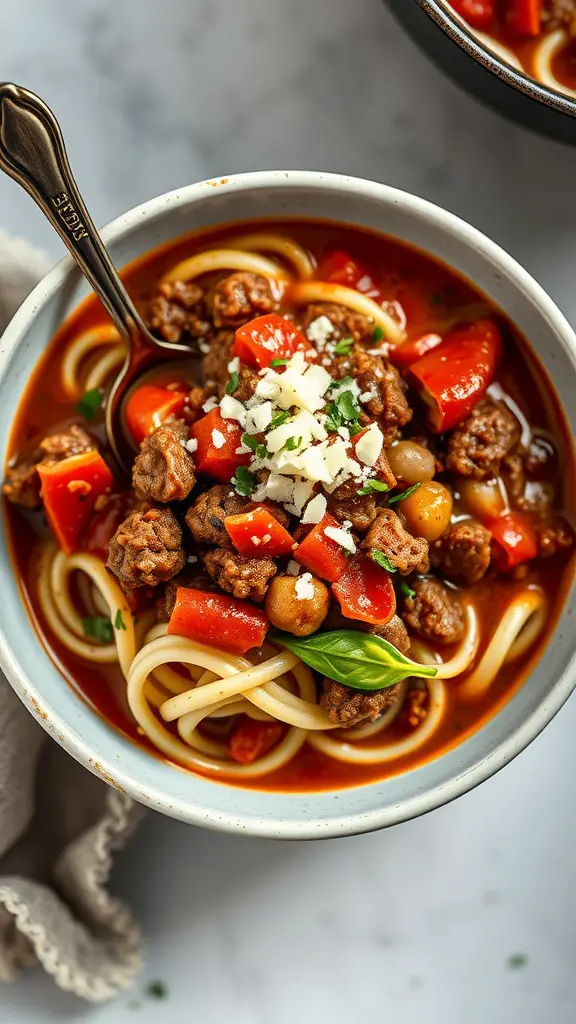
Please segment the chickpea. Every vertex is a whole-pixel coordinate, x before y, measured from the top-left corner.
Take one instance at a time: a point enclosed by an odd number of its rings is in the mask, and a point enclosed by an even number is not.
[[[272,580],[267,593],[265,605],[266,611],[271,623],[279,629],[300,636],[310,635],[319,629],[328,613],[330,602],[329,590],[321,581],[307,573],[306,577],[278,576]],[[311,584],[314,595],[301,597],[298,593],[297,585],[301,591],[306,591]]]
[[[399,503],[398,507],[404,515],[408,529],[413,535],[421,537],[430,542],[437,540],[445,531],[450,523],[453,505],[452,493],[445,485],[437,481],[429,481],[424,483],[415,491]]]
[[[457,489],[460,494],[460,500],[464,511],[484,522],[498,517],[505,510],[505,501],[501,481],[499,479],[483,480],[461,479],[457,485]]]
[[[416,483],[421,483],[431,480],[435,473],[435,459],[432,453],[422,446],[412,441],[404,440],[395,445],[386,452],[387,456],[394,475],[400,481],[410,486]]]

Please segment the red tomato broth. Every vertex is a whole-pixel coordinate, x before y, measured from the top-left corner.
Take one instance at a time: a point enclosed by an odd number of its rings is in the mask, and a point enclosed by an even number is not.
[[[448,681],[448,710],[440,729],[414,754],[378,765],[360,766],[337,762],[306,746],[284,767],[263,778],[243,780],[218,777],[218,782],[263,790],[303,791],[342,788],[384,779],[416,767],[454,747],[488,721],[518,689],[546,643],[571,583],[574,558],[529,564],[527,576],[519,582],[487,579],[473,591],[488,636],[514,592],[534,581],[555,597],[544,637],[525,657],[502,669],[486,695],[472,704],[459,706],[455,683]],[[430,296],[427,331],[443,331],[456,319],[467,320],[472,309],[475,315],[495,315],[490,303],[456,273],[419,251],[362,229],[293,219],[266,225],[267,229],[288,231],[320,261],[336,248],[344,249],[368,269],[384,297],[393,302],[401,291],[411,287]],[[53,637],[42,616],[34,590],[33,547],[38,535],[47,536],[39,513],[24,514],[10,506],[4,509],[14,562],[26,605],[45,648],[73,690],[122,734],[164,760],[137,728],[126,705],[125,684],[118,668],[90,664],[72,654]],[[524,339],[507,323],[504,354],[495,379],[534,425],[553,436],[565,492],[565,505],[574,508],[574,465],[564,419],[548,377]],[[59,380],[59,355],[78,332],[107,321],[95,298],[87,298],[63,325],[32,375],[13,428],[9,455],[32,450],[39,435],[71,419],[71,403],[62,393]],[[247,230],[245,224],[179,238],[128,266],[122,275],[138,305],[142,306],[153,283],[174,263],[230,234]],[[409,732],[402,712],[386,733],[386,739],[398,739]],[[415,338],[422,333],[422,317],[419,311]],[[88,429],[102,437],[101,427],[88,424]],[[384,741],[380,737],[363,742],[368,746]],[[444,647],[442,657],[451,652]]]

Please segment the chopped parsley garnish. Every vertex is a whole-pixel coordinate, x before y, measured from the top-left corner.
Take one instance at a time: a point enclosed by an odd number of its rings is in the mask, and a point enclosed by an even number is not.
[[[109,619],[101,616],[90,616],[82,620],[83,630],[86,636],[104,643],[111,643],[113,640],[113,629],[112,624]]]
[[[114,622],[114,626],[116,630],[126,630],[126,626],[123,619],[122,612],[120,608],[118,608],[116,614]]]
[[[345,338],[340,341],[335,345],[334,352],[337,355],[344,355],[344,356],[349,354],[354,343],[353,338]]]
[[[419,481],[404,491],[394,496],[389,499],[389,504],[395,503],[403,500],[420,488],[421,484]]]
[[[528,957],[523,953],[516,953],[509,956],[507,960],[507,966],[511,969],[520,969],[526,966],[528,962]]]
[[[357,494],[361,496],[370,494],[375,491],[380,492],[385,492],[391,489],[389,485],[382,481],[374,479],[368,479],[362,488],[358,490]]]
[[[286,440],[285,447],[288,451],[295,451],[301,446],[302,442],[302,437],[291,437]]]
[[[399,588],[404,597],[408,599],[413,599],[416,597],[416,593],[406,582],[402,581],[399,586]]]
[[[231,482],[238,494],[245,497],[250,496],[256,484],[256,479],[254,475],[250,470],[243,466],[239,466],[236,470]]]
[[[336,432],[340,427],[345,425],[349,427],[351,434],[357,433],[360,429],[359,418],[361,409],[357,406],[352,392],[347,390],[339,393],[335,400],[327,405],[326,413],[325,429],[329,432]]]
[[[339,380],[333,382],[330,386],[332,391],[348,386],[352,383],[354,383],[354,379],[350,376],[346,376]]]
[[[96,414],[101,408],[103,401],[103,391],[99,388],[95,388],[86,392],[82,397],[76,406],[76,410],[85,420],[90,421],[94,418]]]
[[[157,980],[158,981],[153,981],[148,984],[146,989],[146,993],[150,998],[159,999],[167,998],[168,993],[167,986],[161,981]]]
[[[283,411],[274,415],[271,421],[269,429],[271,430],[276,428],[280,426],[286,422],[290,417],[290,411]]]
[[[390,573],[396,573],[396,568],[392,564],[387,556],[382,552],[376,549],[371,549],[370,555],[375,562]]]
[[[234,371],[231,375],[226,385],[226,393],[230,395],[234,393],[237,389],[239,385],[240,379],[238,372]]]
[[[265,444],[258,442],[257,438],[248,434],[243,434],[242,439],[242,444],[251,449],[260,458],[266,458],[269,454]]]
[[[383,340],[384,336],[384,332],[381,326],[375,326],[372,332],[372,341],[377,343]]]
[[[276,367],[287,366],[288,358],[275,358],[270,361],[270,367],[274,368]]]

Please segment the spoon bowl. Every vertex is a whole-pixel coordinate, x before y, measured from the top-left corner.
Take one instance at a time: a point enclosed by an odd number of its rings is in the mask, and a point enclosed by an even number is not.
[[[105,425],[108,443],[120,466],[128,471],[134,448],[122,421],[122,408],[125,397],[140,375],[158,364],[193,353],[189,346],[161,341],[151,334],[132,302],[118,274],[82,199],[69,164],[61,129],[51,109],[35,94],[13,83],[0,83],[0,168],[22,186],[32,197],[60,236],[107,311],[127,346],[126,359],[111,387],[105,410]]]

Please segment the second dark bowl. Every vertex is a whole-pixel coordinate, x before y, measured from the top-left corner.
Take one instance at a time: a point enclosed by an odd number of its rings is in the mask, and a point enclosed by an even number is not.
[[[515,69],[488,50],[452,16],[444,4],[435,0],[384,0],[397,19],[414,41],[434,60],[437,65],[463,88],[505,116],[517,123],[562,142],[576,145],[576,101],[540,84],[529,76]]]

